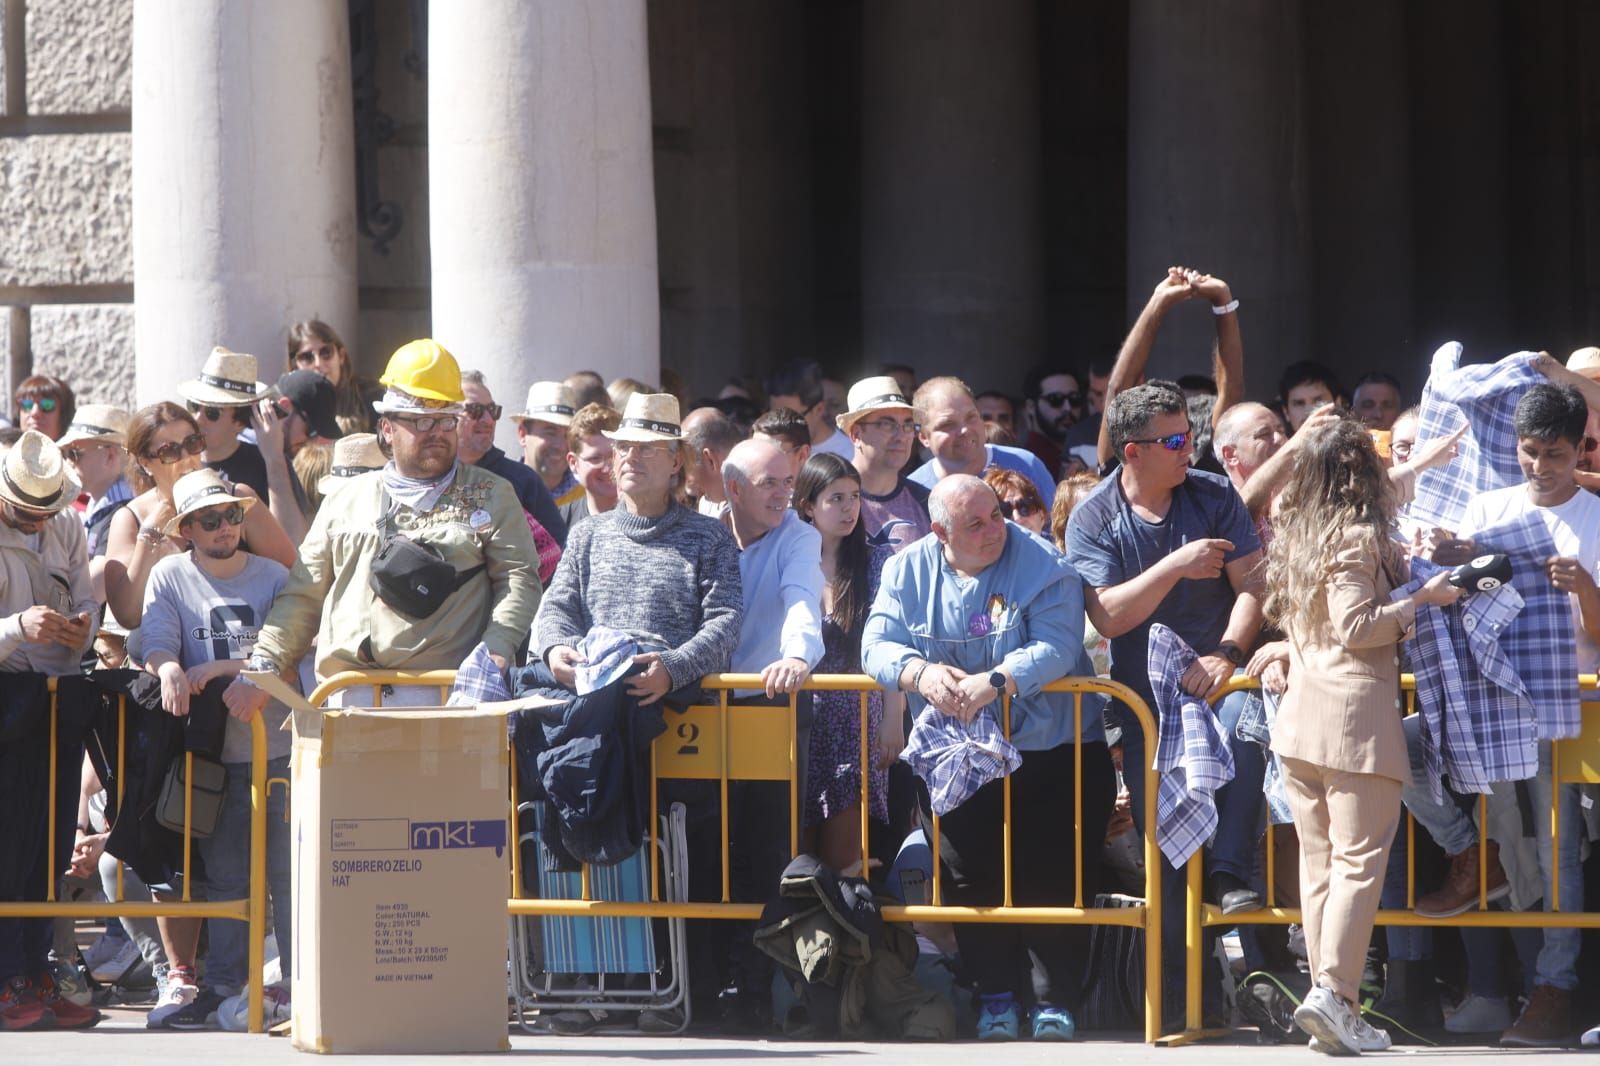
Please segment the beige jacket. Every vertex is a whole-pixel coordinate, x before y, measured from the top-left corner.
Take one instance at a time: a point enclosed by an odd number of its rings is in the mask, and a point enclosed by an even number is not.
[[[526,637],[542,591],[537,574],[537,554],[526,518],[509,482],[472,465],[458,464],[456,479],[431,511],[418,513],[400,504],[395,523],[400,532],[437,548],[458,573],[484,563],[487,569],[455,592],[430,618],[417,620],[398,613],[378,599],[368,581],[381,538],[381,471],[362,475],[325,498],[287,582],[262,627],[254,653],[281,668],[299,661],[316,637],[316,673],[322,677],[350,669],[456,669],[480,639],[494,653],[510,658]],[[363,655],[362,644],[370,639],[370,659]]]
[[[1291,631],[1289,684],[1272,729],[1272,750],[1281,756],[1300,759],[1329,769],[1382,775],[1405,783],[1411,778],[1402,725],[1399,643],[1412,633],[1416,608],[1410,598],[1390,603],[1391,580],[1357,533],[1346,531],[1337,553],[1335,565],[1325,588],[1328,624],[1313,636]]]

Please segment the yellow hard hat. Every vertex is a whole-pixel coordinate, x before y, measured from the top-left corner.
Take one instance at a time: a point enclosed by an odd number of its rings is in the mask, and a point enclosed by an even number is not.
[[[422,338],[407,343],[394,352],[379,380],[381,384],[419,398],[450,403],[465,402],[459,366],[451,353],[432,338]]]

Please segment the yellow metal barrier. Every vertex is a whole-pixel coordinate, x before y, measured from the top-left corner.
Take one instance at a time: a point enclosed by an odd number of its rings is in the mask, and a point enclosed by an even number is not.
[[[592,900],[588,864],[582,867],[580,900],[529,899],[521,895],[520,848],[512,847],[509,914],[756,920],[763,904],[732,902],[730,890],[728,785],[731,780],[784,781],[789,785],[791,854],[799,851],[798,762],[795,696],[782,706],[732,704],[729,693],[763,689],[759,675],[717,674],[702,679],[705,689],[718,693],[718,702],[668,716],[669,729],[653,744],[650,830],[651,898],[646,903]],[[891,921],[980,922],[1027,924],[1091,924],[1127,926],[1145,929],[1145,1040],[1156,1041],[1161,1029],[1160,855],[1156,845],[1153,820],[1147,819],[1142,842],[1146,877],[1145,905],[1125,908],[1086,908],[1082,894],[1081,751],[1077,752],[1075,819],[1077,892],[1071,907],[1020,907],[1012,905],[1009,778],[1003,784],[1004,903],[1000,906],[962,907],[942,903],[939,819],[934,817],[932,904],[884,906],[882,916]],[[673,902],[661,899],[656,782],[669,779],[718,780],[721,805],[721,901]],[[381,705],[384,686],[438,687],[442,705],[455,675],[450,671],[344,672],[325,679],[308,698],[316,707],[344,688],[372,688],[374,706]],[[1045,686],[1044,691],[1074,694],[1075,736],[1082,733],[1083,693],[1108,695],[1132,709],[1152,753],[1157,743],[1155,719],[1143,700],[1124,685],[1100,679],[1068,677]],[[879,687],[865,675],[814,675],[802,686],[806,690],[861,692],[862,856],[866,861],[869,754],[867,750],[868,696]],[[1146,811],[1155,811],[1157,776],[1146,767],[1139,780]],[[511,759],[511,824],[515,826],[516,759]],[[1010,735],[1010,697],[1002,703],[1002,729]]]
[[[56,884],[60,874],[55,845],[58,814],[55,801],[60,770],[57,764],[58,711],[56,678],[47,682],[50,696],[47,840],[47,868],[49,872],[45,901],[0,902],[0,918],[96,918],[149,917],[238,919],[247,922],[249,943],[248,1032],[259,1033],[263,1027],[263,987],[266,885],[267,736],[262,716],[256,715],[249,722],[252,738],[251,825],[248,899],[192,901],[191,897],[192,836],[185,830],[183,846],[183,889],[180,901],[130,901],[123,899],[122,865],[118,865],[116,898],[109,902],[67,902],[57,900]],[[119,700],[116,785],[118,817],[122,816],[127,726],[127,705],[125,696]],[[192,806],[193,754],[185,753],[185,824],[191,820]],[[70,771],[75,775],[82,769],[75,765]]]
[[[1187,989],[1185,1031],[1163,1042],[1179,1044],[1226,1034],[1226,1030],[1206,1030],[1203,1023],[1202,986],[1204,958],[1203,927],[1299,923],[1300,909],[1276,906],[1276,843],[1269,828],[1266,847],[1266,905],[1258,910],[1223,917],[1218,905],[1203,902],[1203,849],[1192,856],[1186,870],[1186,967]],[[1407,840],[1407,910],[1378,909],[1376,925],[1491,928],[1600,928],[1600,912],[1561,912],[1559,906],[1559,862],[1551,872],[1551,911],[1491,911],[1487,899],[1487,797],[1478,797],[1479,850],[1479,900],[1477,909],[1449,918],[1428,918],[1415,913],[1415,822],[1409,811],[1405,812]],[[1600,704],[1583,704],[1583,726],[1578,737],[1553,743],[1552,776],[1557,784],[1600,783]],[[1551,806],[1552,856],[1560,853],[1559,789],[1553,787]],[[1235,692],[1260,688],[1258,680],[1238,675],[1226,682],[1216,698],[1220,699]],[[1415,675],[1402,675],[1406,716],[1416,713]],[[1600,684],[1596,674],[1583,674],[1577,678],[1580,691],[1594,693]]]

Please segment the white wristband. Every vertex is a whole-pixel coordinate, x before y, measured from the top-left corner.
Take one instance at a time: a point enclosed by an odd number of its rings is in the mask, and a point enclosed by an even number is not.
[[[1213,306],[1212,313],[1217,316],[1224,316],[1233,313],[1239,308],[1240,301],[1236,298],[1223,305],[1217,306]]]

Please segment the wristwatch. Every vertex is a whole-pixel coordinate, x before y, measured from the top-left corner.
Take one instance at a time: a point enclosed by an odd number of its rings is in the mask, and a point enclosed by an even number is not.
[[[1221,655],[1237,668],[1245,665],[1246,657],[1244,651],[1232,642],[1223,642],[1216,648],[1216,653]]]
[[[990,673],[988,677],[988,683],[996,690],[997,696],[1003,695],[1006,687],[1006,678],[1004,674],[998,670]]]

